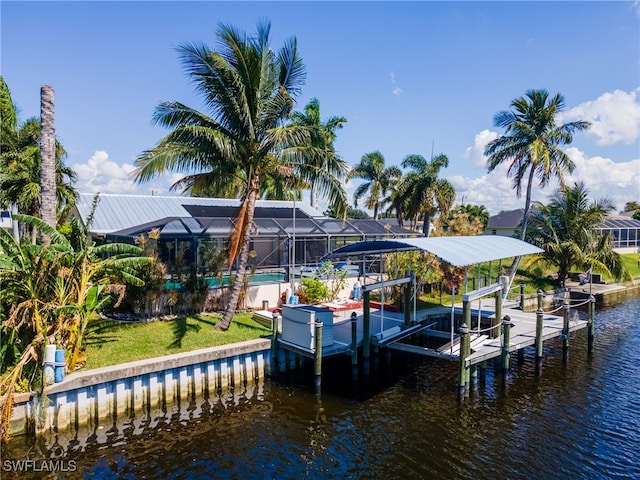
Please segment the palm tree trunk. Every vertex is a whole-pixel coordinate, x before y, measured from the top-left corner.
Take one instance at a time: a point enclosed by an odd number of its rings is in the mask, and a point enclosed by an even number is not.
[[[428,237],[430,233],[430,220],[431,216],[429,212],[428,211],[424,213],[423,226],[423,232],[422,232],[424,236]]]
[[[535,171],[535,165],[532,165],[531,168],[528,181],[527,188],[523,218],[521,224],[521,229],[519,237],[520,240],[524,241],[526,235],[526,231],[528,223],[531,201],[531,195],[533,182]],[[508,273],[509,278],[513,278],[517,270],[521,257],[515,257],[513,263],[509,268]]]
[[[225,331],[229,328],[239,300],[241,292],[244,286],[244,281],[249,255],[249,249],[251,237],[251,227],[253,222],[255,207],[258,191],[258,186],[260,181],[259,176],[253,179],[251,183],[250,190],[246,198],[247,205],[245,229],[240,250],[239,259],[236,274],[229,301],[222,318],[216,325],[216,330]]]
[[[41,140],[40,144],[41,164],[41,169],[40,173],[41,181],[41,218],[48,224],[55,228],[56,224],[56,192],[55,169],[55,137],[54,114],[54,92],[51,86],[46,85],[41,87]],[[49,236],[43,235],[43,244],[48,245],[50,242]]]

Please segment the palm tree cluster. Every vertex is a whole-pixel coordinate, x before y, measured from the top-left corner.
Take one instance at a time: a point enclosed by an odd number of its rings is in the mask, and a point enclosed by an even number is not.
[[[610,233],[602,235],[597,232],[606,215],[614,210],[614,204],[607,198],[590,200],[588,191],[583,182],[578,182],[571,187],[565,186],[556,191],[547,205],[536,201],[533,205],[533,212],[530,217],[526,234],[527,240],[543,249],[544,253],[531,258],[528,265],[539,264],[554,266],[557,270],[557,281],[559,286],[563,288],[572,268],[584,271],[591,269],[608,273],[618,279],[630,279],[619,254],[614,251]]]
[[[385,166],[385,160],[381,152],[377,151],[364,155],[356,166],[349,172],[348,179],[358,178],[364,180],[356,189],[354,195],[354,206],[357,206],[360,199],[366,196],[365,205],[368,209],[373,210],[373,218],[378,219],[382,209],[388,204],[387,214],[395,213],[399,225],[404,227],[404,219],[409,220],[414,228],[419,220],[423,220],[423,235],[428,236],[432,218],[438,213],[441,218],[446,219],[455,200],[455,189],[447,180],[438,177],[441,168],[448,166],[448,158],[443,154],[437,155],[428,162],[423,156],[415,154],[409,155],[402,160],[401,166],[410,170],[406,173],[396,166]]]

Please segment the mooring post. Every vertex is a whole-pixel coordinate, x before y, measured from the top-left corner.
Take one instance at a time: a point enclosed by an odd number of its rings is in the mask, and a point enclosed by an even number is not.
[[[588,353],[591,354],[593,349],[593,345],[595,332],[595,310],[596,300],[594,296],[590,294],[589,302],[588,325]]]
[[[562,331],[563,353],[563,361],[565,364],[568,360],[569,338],[569,311],[570,307],[569,300],[565,299],[562,306],[563,312],[563,327]]]
[[[494,296],[495,300],[495,314],[491,321],[492,323],[492,327],[496,327],[491,329],[490,334],[491,338],[498,338],[500,334],[500,330],[499,326],[500,322],[500,319],[502,315],[502,290],[500,290],[495,292]]]
[[[536,312],[536,335],[535,344],[536,348],[535,363],[535,374],[540,375],[542,370],[543,356],[543,340],[542,336],[543,332],[543,320],[544,312],[540,306]]]
[[[411,297],[413,292],[413,273],[409,270],[405,272],[405,276],[411,278],[412,280],[405,285],[404,290],[403,308],[404,318],[404,325],[407,327],[411,326],[411,315],[412,311],[411,304]]]
[[[524,294],[525,290],[525,285],[524,283],[520,283],[520,308],[523,312],[525,309],[525,298]]]
[[[486,382],[486,377],[487,363],[488,362],[484,361],[479,364],[479,377],[480,385],[484,385]]]
[[[466,323],[464,323],[459,327],[460,341],[459,367],[458,390],[458,400],[462,400],[468,396],[468,387],[469,383],[468,374],[468,367],[466,366],[467,346],[470,342],[470,338],[469,329]]]
[[[322,361],[322,331],[323,323],[320,321],[315,321],[315,344],[314,367],[314,372],[315,378],[314,380],[315,392],[319,394],[321,387]]]
[[[272,363],[271,374],[275,376],[278,370],[278,341],[277,337],[279,328],[279,317],[278,312],[274,310],[272,313],[272,343],[271,347],[272,351]]]
[[[362,345],[363,367],[363,371],[366,376],[370,371],[370,291],[363,291],[363,336]]]
[[[510,317],[507,314],[503,319],[503,333],[504,339],[503,338],[502,356],[502,363],[503,375],[507,375],[509,370],[510,344],[510,328],[515,325],[511,321]]]
[[[474,364],[469,366],[469,375],[470,379],[469,384],[470,391],[472,391],[477,390],[479,381],[478,378],[478,368],[477,364]]]
[[[543,307],[543,301],[544,293],[542,289],[538,289],[537,294],[537,309],[542,309]]]
[[[352,372],[352,376],[357,377],[358,367],[358,356],[357,349],[358,351],[357,336],[357,313],[353,311],[350,317],[351,327],[351,356]]]

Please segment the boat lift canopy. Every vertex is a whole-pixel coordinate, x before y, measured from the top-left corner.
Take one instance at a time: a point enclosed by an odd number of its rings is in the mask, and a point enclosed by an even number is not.
[[[421,237],[417,238],[386,240],[366,241],[347,245],[332,252],[327,256],[334,257],[368,254],[378,254],[414,250],[423,250],[435,255],[439,259],[456,267],[464,267],[490,261],[544,252],[543,250],[531,244],[514,238],[494,235],[474,236]]]

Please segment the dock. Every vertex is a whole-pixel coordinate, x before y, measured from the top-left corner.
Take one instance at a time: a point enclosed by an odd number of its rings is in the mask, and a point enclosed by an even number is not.
[[[470,300],[452,306],[442,306],[409,314],[381,309],[368,308],[361,303],[333,303],[312,307],[324,315],[324,322],[312,319],[302,323],[303,340],[286,335],[287,323],[276,311],[278,329],[273,338],[273,358],[280,359],[281,368],[287,363],[284,355],[286,351],[315,361],[318,383],[323,358],[336,355],[351,355],[354,368],[361,362],[366,373],[371,350],[389,349],[456,362],[459,366],[459,396],[466,397],[478,366],[484,368],[487,361],[494,359],[508,371],[510,354],[532,346],[536,348],[536,373],[542,368],[542,346],[546,341],[559,338],[563,343],[563,359],[568,349],[570,333],[588,328],[590,349],[593,341],[593,315],[591,311],[587,320],[580,319],[576,311],[570,308],[586,304],[593,309],[593,295],[586,300],[558,299],[560,304],[545,312],[540,308],[535,312],[524,311],[509,304],[504,305],[497,294],[472,308]],[[259,311],[254,314],[273,325],[274,311]],[[307,306],[298,306],[303,310]]]

